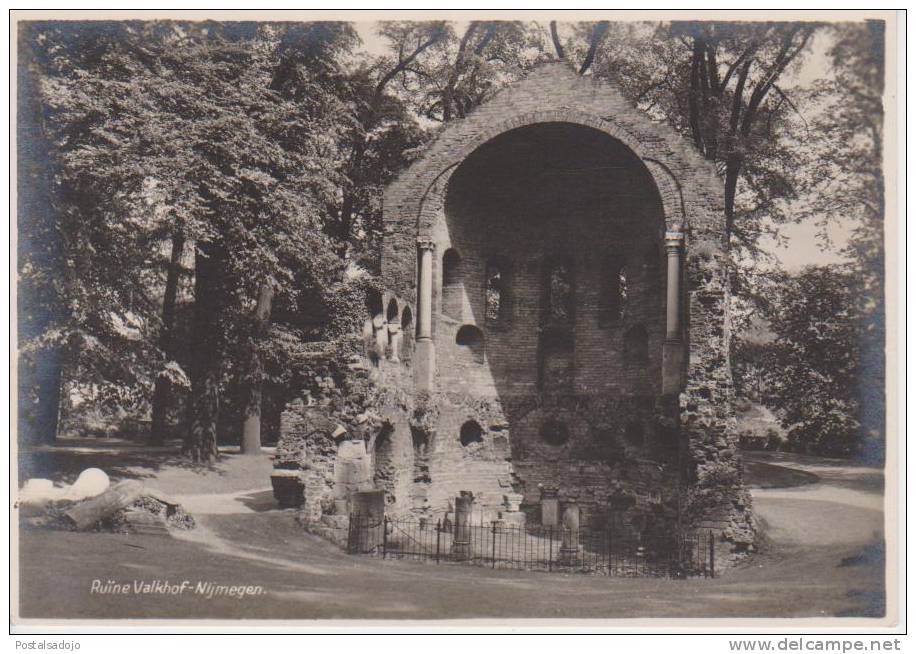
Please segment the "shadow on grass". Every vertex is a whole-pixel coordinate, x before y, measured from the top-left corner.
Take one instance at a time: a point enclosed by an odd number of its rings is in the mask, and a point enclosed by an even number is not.
[[[235,455],[222,453],[219,461],[212,465],[196,464],[181,455],[181,444],[175,443],[160,447],[148,447],[116,440],[68,439],[55,446],[48,446],[20,452],[18,458],[19,480],[23,482],[31,478],[46,478],[58,483],[72,484],[83,470],[92,467],[103,469],[113,480],[137,479],[142,480],[151,478],[164,469],[180,469],[191,473],[225,475],[222,465]]]

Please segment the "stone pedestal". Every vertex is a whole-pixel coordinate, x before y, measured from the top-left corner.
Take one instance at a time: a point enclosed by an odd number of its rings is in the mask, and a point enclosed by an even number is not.
[[[524,528],[526,524],[526,514],[521,511],[502,511],[499,515],[500,520],[504,522],[507,527],[514,528]]]
[[[541,525],[544,527],[558,527],[560,519],[558,489],[554,488],[542,488],[540,500],[541,512]]]
[[[560,552],[560,561],[573,562],[577,560],[579,555],[579,538],[580,516],[580,507],[574,500],[570,500],[566,504],[564,508],[561,527],[562,541]]]
[[[504,495],[504,504],[508,512],[518,512],[520,509],[520,505],[524,498],[523,494],[517,493],[511,493]]]
[[[474,497],[471,491],[461,491],[460,496],[455,499],[455,525],[454,538],[452,548],[452,557],[456,560],[466,560],[470,558],[471,550],[471,516],[474,506]]]
[[[371,457],[366,450],[365,441],[361,440],[343,440],[338,445],[337,456],[334,462],[334,496],[336,513],[349,513],[352,509],[352,498],[356,492],[373,490],[371,462]]]
[[[370,552],[382,546],[384,536],[385,492],[380,490],[360,491],[353,494],[351,504],[351,520],[355,520],[358,531],[357,540],[357,547],[360,552]]]
[[[281,508],[298,508],[302,506],[305,500],[304,493],[305,487],[298,470],[292,470],[276,469],[271,475],[271,480],[274,496]]]

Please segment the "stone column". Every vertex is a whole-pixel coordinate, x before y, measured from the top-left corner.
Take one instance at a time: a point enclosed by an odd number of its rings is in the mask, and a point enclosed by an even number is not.
[[[417,294],[418,308],[418,329],[415,350],[415,369],[417,390],[424,391],[432,391],[435,371],[435,347],[431,335],[432,325],[433,258],[435,250],[435,243],[428,239],[419,239],[417,243],[419,254],[419,274]]]
[[[470,558],[471,550],[471,516],[474,504],[474,497],[472,491],[460,491],[459,497],[455,498],[455,528],[452,549],[452,555],[455,560],[466,560]]]
[[[684,347],[681,320],[682,313],[681,300],[682,293],[681,284],[681,275],[684,239],[683,232],[666,232],[665,243],[667,258],[666,311],[666,334],[663,351],[663,369],[662,390],[663,394],[678,394],[682,388],[682,371],[684,360]]]

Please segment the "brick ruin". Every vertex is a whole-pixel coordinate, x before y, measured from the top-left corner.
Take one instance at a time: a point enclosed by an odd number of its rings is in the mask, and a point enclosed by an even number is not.
[[[304,488],[303,520],[309,525],[333,524],[352,510],[352,490],[383,490],[386,513],[436,519],[451,511],[461,491],[472,491],[479,518],[538,523],[542,495],[579,502],[583,525],[602,528],[613,513],[632,529],[712,528],[740,552],[753,544],[753,528],[748,495],[741,482],[728,354],[729,302],[722,185],[712,166],[670,129],[647,119],[606,82],[579,76],[564,63],[544,64],[466,117],[445,127],[420,158],[388,188],[384,198],[385,226],[381,268],[385,292],[373,300],[364,330],[365,356],[350,363],[350,381],[317,378],[321,385],[357,384],[371,416],[337,426],[349,389],[323,390],[286,407],[282,441],[300,448],[287,458]]]

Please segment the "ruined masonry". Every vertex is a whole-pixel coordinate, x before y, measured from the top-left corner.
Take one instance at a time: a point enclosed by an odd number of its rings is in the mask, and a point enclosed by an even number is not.
[[[371,301],[365,329],[367,379],[379,390],[381,426],[363,429],[356,423],[334,436],[333,420],[320,429],[309,423],[315,408],[301,401],[288,406],[283,418],[284,437],[306,438],[300,473],[304,492],[304,521],[314,524],[342,519],[352,507],[355,491],[383,490],[386,513],[436,520],[453,513],[463,490],[473,492],[475,520],[501,519],[517,525],[558,519],[557,504],[576,503],[583,527],[636,530],[713,529],[738,552],[752,546],[753,532],[748,495],[741,482],[728,355],[728,292],[722,186],[712,166],[671,130],[649,120],[608,83],[577,75],[565,62],[542,65],[466,117],[448,125],[384,196],[385,231],[381,267],[385,293]]]

